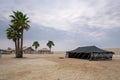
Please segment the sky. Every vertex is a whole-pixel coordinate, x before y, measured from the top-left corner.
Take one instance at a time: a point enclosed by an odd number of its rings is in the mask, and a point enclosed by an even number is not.
[[[40,45],[39,49],[47,47],[46,44],[48,40],[52,40],[55,44],[55,46],[51,49],[54,50],[69,50],[74,49],[81,46],[92,46],[94,45],[103,48],[107,48],[120,47],[120,0],[70,0],[0,0],[0,48],[2,49],[6,49],[9,47],[14,48],[14,43],[6,38],[6,33],[5,31],[9,26],[11,18],[9,16],[13,14],[12,11],[21,11],[29,17],[30,23],[31,28],[27,31],[24,32],[24,46],[28,47],[31,46],[34,41],[39,41]]]

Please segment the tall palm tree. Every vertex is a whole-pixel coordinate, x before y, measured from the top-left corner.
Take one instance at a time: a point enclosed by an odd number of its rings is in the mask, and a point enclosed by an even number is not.
[[[37,50],[37,49],[40,45],[38,41],[34,41],[32,46],[35,46],[36,52]]]
[[[51,53],[51,50],[52,46],[56,46],[55,45],[53,41],[48,41],[47,45],[49,48]]]
[[[16,56],[16,58],[19,54],[18,55],[19,52],[18,51],[19,47],[17,46],[19,46],[18,41],[19,38],[20,40],[21,35],[16,31],[14,26],[10,25],[10,29],[9,27],[6,31],[7,37],[8,39],[12,39],[15,44]]]
[[[16,11],[13,11],[13,15],[11,15],[9,16],[13,19],[11,19],[11,23],[15,25],[16,26],[16,30],[19,31],[17,32],[21,34],[20,42],[21,40],[20,51],[21,55],[19,55],[19,58],[22,58],[23,56],[23,36],[24,30],[28,30],[30,27],[31,26],[27,23],[31,22],[28,20],[30,18],[26,16],[28,15],[21,13],[23,12],[18,11],[14,12]]]

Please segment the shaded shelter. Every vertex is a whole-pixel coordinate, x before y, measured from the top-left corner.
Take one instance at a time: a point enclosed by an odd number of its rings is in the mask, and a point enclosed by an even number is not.
[[[40,50],[39,49],[38,53],[43,54],[50,54],[51,53],[50,50],[46,49],[48,48],[44,48]]]
[[[24,47],[23,50],[24,53],[26,53],[30,54],[34,53],[34,49],[31,47]]]
[[[114,52],[110,51],[107,51],[99,48],[95,46],[86,46],[84,47],[79,47],[76,49],[71,51],[67,51],[66,53],[66,57],[71,58],[79,58],[83,59],[96,60],[109,60],[107,59],[112,60],[112,55],[113,57]]]

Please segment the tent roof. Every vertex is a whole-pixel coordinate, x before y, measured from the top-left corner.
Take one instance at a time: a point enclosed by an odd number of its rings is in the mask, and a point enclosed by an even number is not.
[[[108,53],[112,53],[114,52],[104,50],[99,48],[95,46],[86,46],[84,47],[79,47],[71,51],[68,51],[69,54],[69,52],[78,53],[83,53],[81,52],[86,53],[99,52],[99,53],[102,52],[100,53],[104,52]]]

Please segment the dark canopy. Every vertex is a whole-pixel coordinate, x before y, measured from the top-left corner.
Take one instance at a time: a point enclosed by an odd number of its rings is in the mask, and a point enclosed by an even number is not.
[[[85,47],[78,47],[77,49],[70,51],[67,52],[81,53],[82,52],[86,53],[97,52],[106,52],[107,53],[111,51],[107,51],[99,48],[95,46],[87,46]]]
[[[95,46],[88,46],[84,47],[79,47],[76,49],[71,51],[67,51],[67,55],[66,53],[67,57],[72,58],[80,58],[92,60],[95,59],[93,60],[102,59],[111,59],[113,54],[115,54],[113,52],[104,50],[99,48]]]

